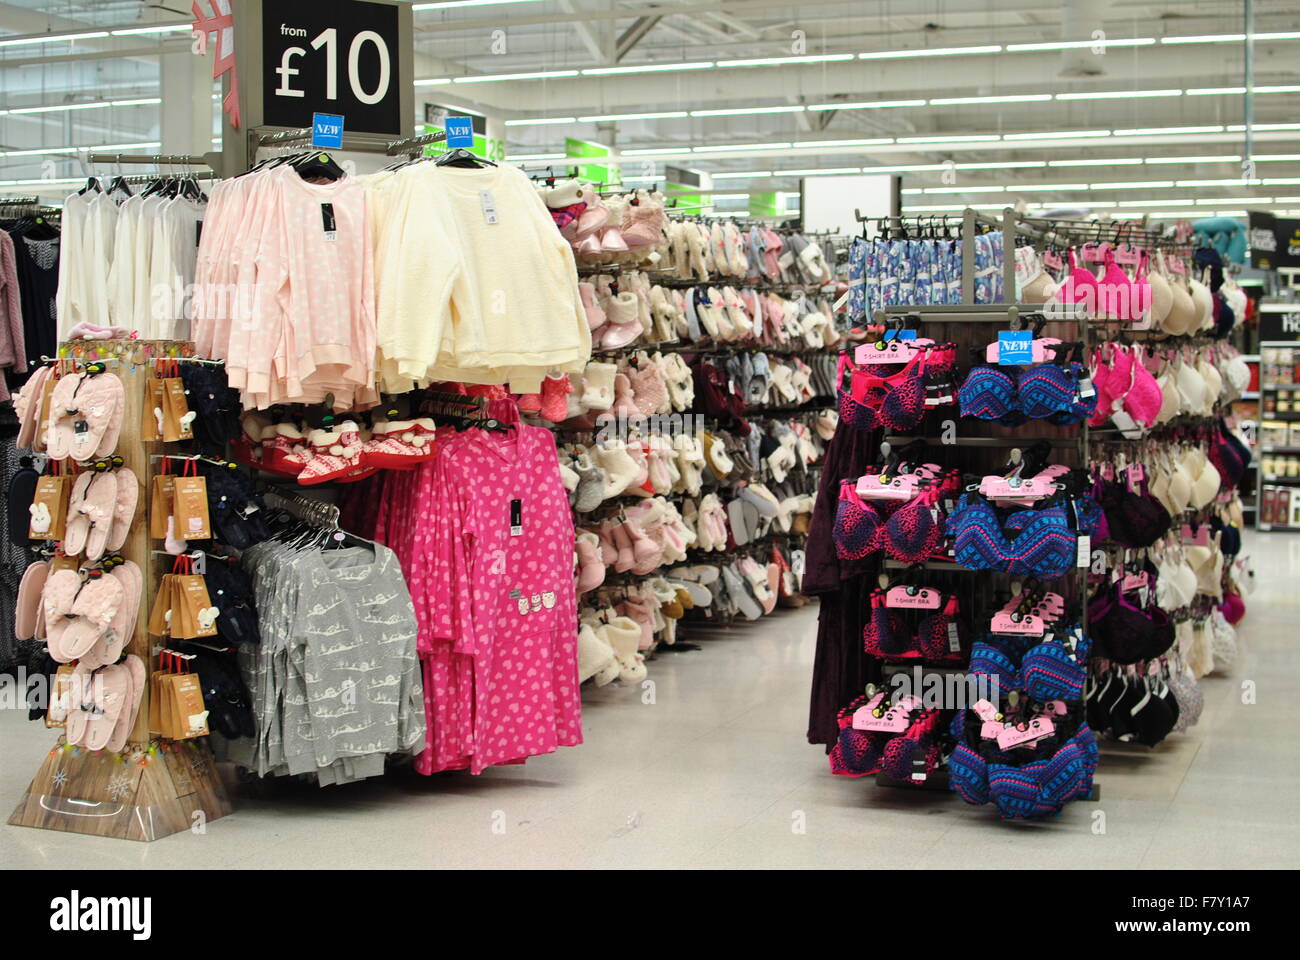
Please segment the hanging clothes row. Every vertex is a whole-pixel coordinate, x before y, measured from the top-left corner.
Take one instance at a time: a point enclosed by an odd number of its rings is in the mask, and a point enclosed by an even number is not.
[[[91,177],[85,187],[65,198],[63,210],[64,241],[59,265],[57,310],[59,340],[75,336],[78,325],[114,326],[145,339],[186,339],[189,335],[190,294],[207,199],[192,176],[158,175],[135,194],[125,177],[115,177],[106,185]]]
[[[400,393],[436,381],[511,385],[516,392],[537,392],[547,372],[580,371],[590,354],[591,334],[578,292],[574,257],[524,173],[453,151],[432,162],[407,161],[372,176],[348,177],[325,154],[313,153],[316,163],[280,158],[215,188],[198,259],[194,338],[201,355],[227,359],[232,384],[243,392],[245,407],[264,408],[275,403],[332,401],[336,410],[367,408],[377,403],[376,378],[385,392]]]
[[[577,616],[573,577],[574,529],[565,488],[561,481],[554,439],[548,430],[521,424],[512,400],[493,400],[485,406],[492,425],[438,428],[436,459],[408,471],[385,473],[354,486],[352,529],[373,529],[375,538],[393,548],[410,582],[418,622],[428,740],[415,765],[420,774],[466,768],[476,775],[492,765],[511,763],[582,743],[577,644]]]
[[[10,398],[10,385],[20,386],[26,372],[40,362],[42,356],[53,355],[58,340],[56,326],[56,297],[62,240],[58,212],[30,203],[11,204],[0,201],[0,370],[5,371],[6,379],[0,382],[0,401]]]

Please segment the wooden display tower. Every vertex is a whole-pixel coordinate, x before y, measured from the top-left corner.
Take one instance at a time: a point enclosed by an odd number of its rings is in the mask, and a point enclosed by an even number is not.
[[[144,593],[135,629],[125,651],[139,656],[147,668],[144,698],[124,756],[68,747],[62,739],[49,753],[8,822],[16,825],[144,841],[155,840],[229,814],[230,804],[206,739],[176,742],[151,739],[148,721],[149,677],[156,663],[148,630],[149,607],[157,591],[161,572],[152,555],[149,531],[150,492],[155,469],[151,454],[162,452],[163,445],[141,441],[140,425],[147,379],[153,374],[153,357],[192,355],[192,344],[184,341],[76,341],[61,347],[61,355],[84,360],[102,360],[123,382],[125,401],[123,428],[116,452],[141,481],[139,507],[121,554],[138,565],[143,575]]]

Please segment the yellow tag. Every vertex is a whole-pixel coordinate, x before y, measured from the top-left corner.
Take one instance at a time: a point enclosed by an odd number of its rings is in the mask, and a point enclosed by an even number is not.
[[[319,157],[319,162],[328,162],[329,158],[328,154],[322,153]]]

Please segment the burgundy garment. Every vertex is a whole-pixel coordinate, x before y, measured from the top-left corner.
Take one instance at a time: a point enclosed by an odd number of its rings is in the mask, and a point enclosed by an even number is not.
[[[862,693],[867,682],[881,682],[881,663],[865,654],[862,644],[862,630],[870,611],[870,599],[879,565],[880,553],[856,560],[841,560],[837,555],[833,534],[840,480],[862,476],[873,461],[881,438],[879,431],[837,430],[828,447],[807,542],[802,592],[821,595],[807,734],[808,742],[825,744],[828,752],[840,736],[836,711]]]
[[[749,435],[752,428],[744,416],[746,405],[723,369],[699,354],[687,360],[692,373],[694,385],[694,410],[707,416],[718,419],[722,428],[743,436]]]

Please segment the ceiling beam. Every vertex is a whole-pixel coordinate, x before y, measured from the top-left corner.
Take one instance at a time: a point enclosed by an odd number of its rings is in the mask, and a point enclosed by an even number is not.
[[[661,15],[639,17],[618,37],[615,45],[614,60],[617,64],[662,20]]]

